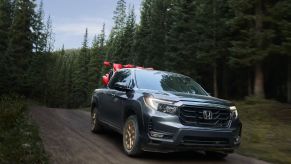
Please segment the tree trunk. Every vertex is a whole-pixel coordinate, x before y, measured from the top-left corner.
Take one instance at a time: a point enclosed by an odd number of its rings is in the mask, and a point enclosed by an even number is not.
[[[214,97],[218,97],[218,93],[217,78],[217,68],[216,64],[214,64],[213,77],[213,85]]]
[[[263,98],[265,97],[264,88],[264,78],[261,64],[259,63],[260,64],[256,64],[255,69],[255,77],[254,92],[254,96]]]
[[[253,86],[252,83],[253,85],[252,80],[252,74],[250,70],[248,72],[248,76],[247,74],[248,78],[248,96],[249,96],[253,95],[252,86]]]
[[[222,68],[223,68],[222,80],[222,84],[223,88],[222,86],[223,93],[224,94],[222,94],[224,98],[227,97],[229,97],[228,92],[229,94],[229,87],[226,87],[228,83],[228,74],[227,69],[229,68],[225,65],[224,64]]]
[[[214,26],[213,27],[213,34],[212,32],[213,38],[213,50],[216,50],[216,30],[217,32],[216,27],[216,12],[217,14],[216,7],[216,0],[212,0],[213,8],[212,7],[213,11],[213,19],[214,17],[213,22]],[[218,84],[217,79],[217,61],[215,58],[213,68],[214,69],[213,72],[213,85],[214,97],[218,97],[218,89],[217,82]],[[215,55],[217,55],[216,53]]]
[[[256,10],[255,8],[256,17],[255,22],[256,20],[256,28],[255,26],[256,32],[257,44],[257,48],[259,51],[262,47],[262,40],[261,35],[263,26],[262,19],[263,13],[262,0],[256,0]],[[265,97],[264,90],[264,80],[262,68],[260,61],[255,66],[255,77],[254,92],[254,96],[260,97],[263,98]],[[259,54],[262,55],[264,54]]]
[[[287,99],[288,103],[291,103],[291,57],[288,57],[289,61],[288,59],[289,63],[288,61],[288,65],[287,78],[288,76],[287,88],[288,92],[287,90],[288,94],[287,92]]]

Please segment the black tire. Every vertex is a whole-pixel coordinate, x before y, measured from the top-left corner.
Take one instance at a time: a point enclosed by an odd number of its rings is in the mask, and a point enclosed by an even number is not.
[[[141,146],[140,134],[139,130],[138,123],[136,115],[132,115],[128,117],[124,125],[123,130],[123,148],[125,153],[129,156],[137,156],[141,154],[142,153]],[[135,132],[133,136],[135,137],[134,141],[132,142],[133,144],[132,148],[129,149],[127,146],[127,139],[128,129],[127,129],[130,124],[134,126]]]
[[[206,156],[212,159],[223,159],[227,157],[228,155],[228,153],[222,152],[208,151],[204,152],[206,153]]]
[[[101,124],[100,123],[98,115],[98,108],[96,107],[95,106],[91,112],[91,132],[95,133],[99,133],[102,132],[103,128]]]

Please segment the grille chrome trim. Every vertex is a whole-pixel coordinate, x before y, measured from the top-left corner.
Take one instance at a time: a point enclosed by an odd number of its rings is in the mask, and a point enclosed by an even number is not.
[[[191,106],[181,106],[179,109],[179,117],[180,121],[183,125],[190,126],[205,127],[224,128],[229,128],[231,124],[232,121],[231,112],[228,108],[217,108],[211,107]],[[208,119],[204,119],[203,115],[203,111],[206,111],[204,110],[211,111],[213,116],[214,117],[210,120]]]

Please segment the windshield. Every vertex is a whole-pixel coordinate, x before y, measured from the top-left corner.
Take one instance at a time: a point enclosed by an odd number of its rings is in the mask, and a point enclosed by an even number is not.
[[[137,70],[136,71],[136,77],[137,87],[141,89],[147,89],[160,91],[173,92],[177,92],[190,94],[207,95],[207,94],[201,86],[189,77],[182,75],[173,73],[158,71]]]

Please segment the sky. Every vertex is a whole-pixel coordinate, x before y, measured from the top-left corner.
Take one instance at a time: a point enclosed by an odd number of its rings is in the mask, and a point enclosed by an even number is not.
[[[65,49],[80,48],[83,41],[84,34],[87,27],[88,29],[90,45],[94,36],[94,35],[100,33],[104,22],[106,27],[105,30],[106,35],[108,36],[113,25],[113,12],[116,7],[117,0],[43,0],[45,15],[46,19],[49,15],[52,20],[53,28],[55,39],[55,51],[61,48],[64,43]],[[141,0],[126,0],[128,6],[133,4],[135,8],[136,18],[137,22],[139,22],[140,12],[140,8]],[[37,0],[38,5],[41,0]]]

